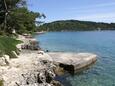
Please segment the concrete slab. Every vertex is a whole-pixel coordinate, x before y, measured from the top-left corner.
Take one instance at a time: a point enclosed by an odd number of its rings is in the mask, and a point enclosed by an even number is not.
[[[96,56],[97,58],[97,55],[89,53],[71,53],[57,52],[51,52],[49,53],[48,53],[52,58],[53,61],[59,63],[60,66],[63,67],[65,68],[63,69],[74,71],[76,71],[80,69],[85,68],[85,67],[90,65],[96,61],[97,60]]]

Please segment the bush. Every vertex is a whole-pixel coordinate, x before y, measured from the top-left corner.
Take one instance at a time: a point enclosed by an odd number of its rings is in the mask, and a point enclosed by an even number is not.
[[[3,82],[4,81],[0,80],[0,86],[3,86]]]
[[[4,36],[0,37],[0,56],[6,55],[5,54],[10,56],[10,58],[16,58],[16,55],[11,51],[14,51],[18,54],[19,53],[19,49],[17,49],[16,45],[20,43],[22,43],[22,42],[13,38],[9,37],[2,37]]]

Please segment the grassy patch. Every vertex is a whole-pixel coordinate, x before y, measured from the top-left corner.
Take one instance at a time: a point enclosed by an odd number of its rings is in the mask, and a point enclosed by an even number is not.
[[[4,81],[0,80],[0,86],[3,86],[3,82]]]
[[[16,58],[16,55],[11,51],[15,51],[18,55],[19,51],[16,46],[17,44],[22,43],[22,42],[13,38],[9,37],[2,37],[1,35],[0,40],[0,56],[5,55],[5,54],[10,56],[10,58]]]

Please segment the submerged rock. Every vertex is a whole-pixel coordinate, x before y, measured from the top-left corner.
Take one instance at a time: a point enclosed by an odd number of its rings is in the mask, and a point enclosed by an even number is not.
[[[51,86],[64,86],[58,81],[52,80],[51,84],[53,85]]]

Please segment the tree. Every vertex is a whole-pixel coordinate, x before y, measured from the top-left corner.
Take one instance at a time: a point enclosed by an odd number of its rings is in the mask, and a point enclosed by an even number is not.
[[[0,14],[1,16],[0,17],[1,31],[2,31],[7,34],[12,34],[12,31],[15,30],[16,30],[17,33],[33,33],[31,32],[35,31],[36,25],[37,22],[38,24],[38,21],[35,21],[37,17],[38,18],[44,17],[45,19],[45,15],[43,14],[33,12],[28,10],[26,6],[26,1],[24,0],[2,0],[2,1],[0,0],[1,1],[0,10],[1,11]]]
[[[3,0],[0,0],[0,24],[2,24],[4,20],[5,14],[5,6]]]
[[[22,5],[22,6],[25,4],[21,4],[25,2],[26,1],[20,0],[0,0],[0,21],[1,19],[0,24],[1,24],[4,26],[0,28],[3,28],[0,30],[4,30],[2,31],[6,32],[7,26],[6,27],[7,23],[7,18],[10,12],[17,7]]]
[[[101,29],[102,30],[115,30],[115,23],[110,23],[112,24],[106,23],[101,23],[86,21],[72,20],[61,20],[59,21],[55,21],[50,23],[46,23],[38,27],[39,32],[40,31],[44,31],[42,30],[47,31],[83,31],[98,30],[100,27]]]
[[[35,31],[36,27],[35,23],[36,25],[35,21],[36,23],[35,19],[37,18],[40,18],[41,16],[41,14],[39,13],[35,13],[31,11],[30,12],[27,8],[23,7],[21,8],[16,9],[12,12],[11,12],[8,18],[8,25],[10,30],[7,31],[11,31],[15,29],[17,33],[30,33]]]

